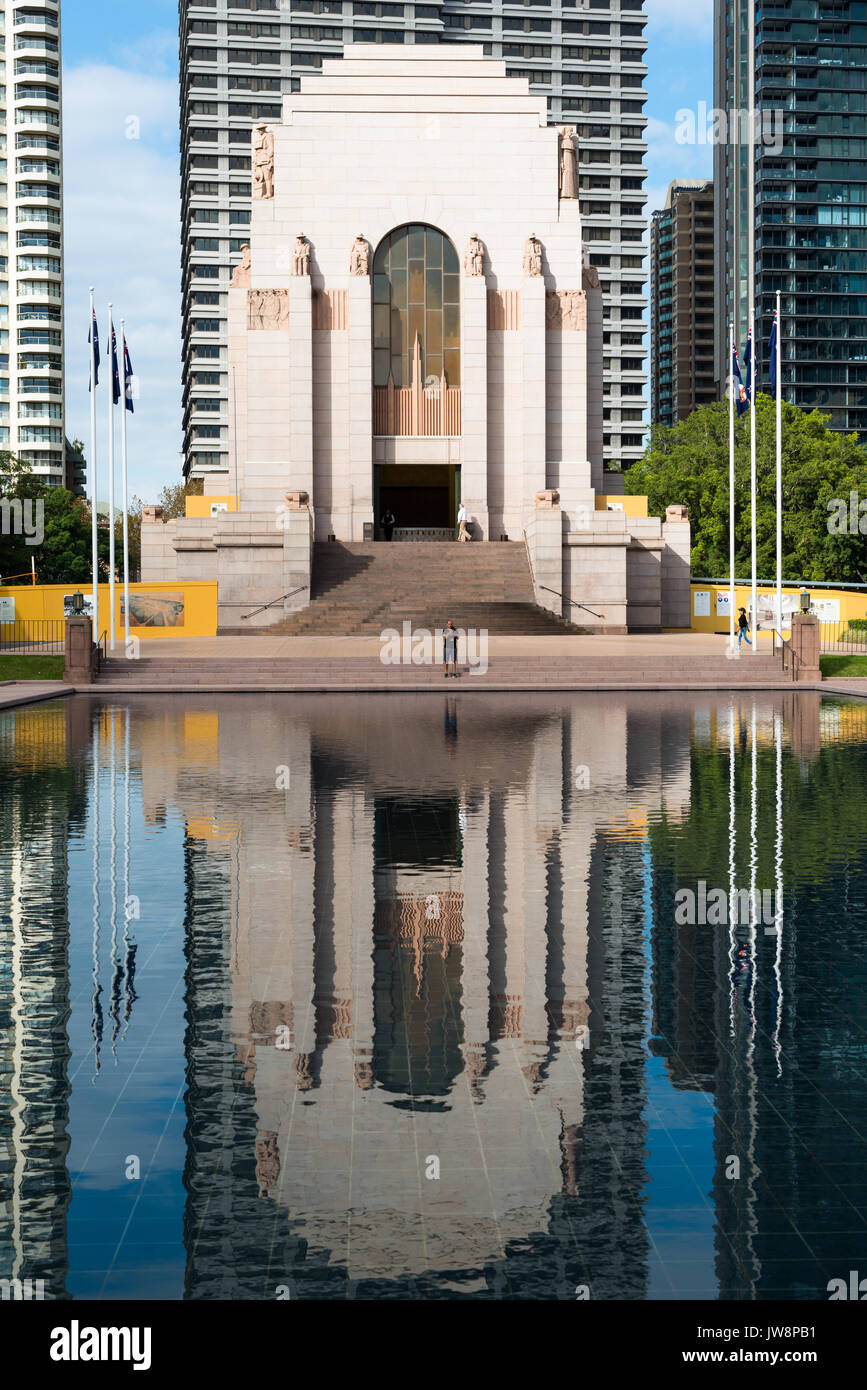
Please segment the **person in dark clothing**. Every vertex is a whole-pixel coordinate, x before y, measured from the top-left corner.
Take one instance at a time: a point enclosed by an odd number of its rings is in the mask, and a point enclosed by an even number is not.
[[[443,631],[443,642],[444,678],[457,677],[456,663],[457,659],[457,631],[450,619]]]
[[[746,641],[748,645],[752,646],[751,640],[748,634],[749,630],[749,624],[745,610],[742,606],[739,611],[738,624],[738,650],[741,647],[742,641]]]
[[[385,536],[386,541],[391,541],[394,527],[396,523],[395,518],[390,509],[387,509],[381,519],[381,523]]]

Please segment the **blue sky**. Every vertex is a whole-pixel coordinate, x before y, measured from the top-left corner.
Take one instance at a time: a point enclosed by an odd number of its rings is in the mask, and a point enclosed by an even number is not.
[[[139,0],[135,6],[111,0],[65,0],[62,12],[64,72],[64,144],[68,435],[89,441],[87,320],[89,284],[95,285],[99,320],[104,336],[107,301],[113,300],[115,319],[125,316],[128,342],[141,393],[129,431],[130,488],[146,501],[154,500],[162,485],[179,480],[181,459],[179,161],[177,0]],[[676,111],[712,101],[712,0],[648,0],[648,212],[662,206],[667,186],[674,177],[710,177],[711,146],[678,146],[674,137]],[[106,420],[97,420],[98,461],[105,462]]]

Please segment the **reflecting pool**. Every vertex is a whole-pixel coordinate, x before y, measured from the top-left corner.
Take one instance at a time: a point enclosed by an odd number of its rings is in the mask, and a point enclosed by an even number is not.
[[[0,1279],[43,1280],[47,1299],[828,1299],[827,1283],[867,1264],[867,706],[802,694],[437,695],[75,698],[0,712]]]

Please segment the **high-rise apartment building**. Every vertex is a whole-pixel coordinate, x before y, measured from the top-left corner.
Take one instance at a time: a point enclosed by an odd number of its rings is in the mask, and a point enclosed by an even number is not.
[[[60,17],[58,0],[26,0],[0,6],[0,34],[6,78],[0,88],[0,402],[0,449],[10,450],[25,467],[49,485],[73,483],[79,470],[66,456],[64,432],[62,170]]]
[[[717,399],[714,378],[714,200],[712,180],[675,180],[669,187],[664,209],[652,213],[650,232],[650,352],[651,422],[674,425],[699,406]]]
[[[784,399],[806,409],[818,408],[830,414],[833,428],[867,435],[867,49],[867,3],[863,0],[766,0],[755,6],[755,100],[759,115],[755,148],[755,306],[760,389],[767,389],[767,347],[777,291],[781,292],[781,366]],[[717,270],[716,288],[716,379],[723,388],[728,374],[728,323],[733,320],[740,350],[746,341],[748,310],[747,260],[749,227],[748,132],[742,130],[748,99],[750,40],[748,0],[715,0],[715,106],[727,112],[728,141],[715,147]]]
[[[641,455],[646,385],[644,199],[644,0],[546,0],[510,4],[500,0],[443,0],[439,3],[382,3],[371,0],[180,0],[185,472],[194,477],[231,468],[227,435],[232,396],[228,374],[226,320],[229,279],[248,235],[251,197],[251,125],[280,118],[282,92],[297,90],[302,76],[320,69],[324,57],[340,57],[352,42],[393,44],[470,42],[483,45],[485,54],[507,60],[509,74],[528,77],[534,91],[547,94],[551,122],[574,125],[579,139],[579,186],[584,235],[604,290],[604,450],[606,460],[626,465]]]

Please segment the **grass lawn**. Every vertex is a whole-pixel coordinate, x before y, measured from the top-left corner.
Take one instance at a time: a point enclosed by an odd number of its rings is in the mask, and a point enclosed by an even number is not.
[[[820,664],[823,677],[867,677],[867,655],[855,654],[840,654],[838,655],[820,655]]]
[[[62,680],[65,659],[63,655],[55,654],[0,654],[0,681],[13,680]]]

